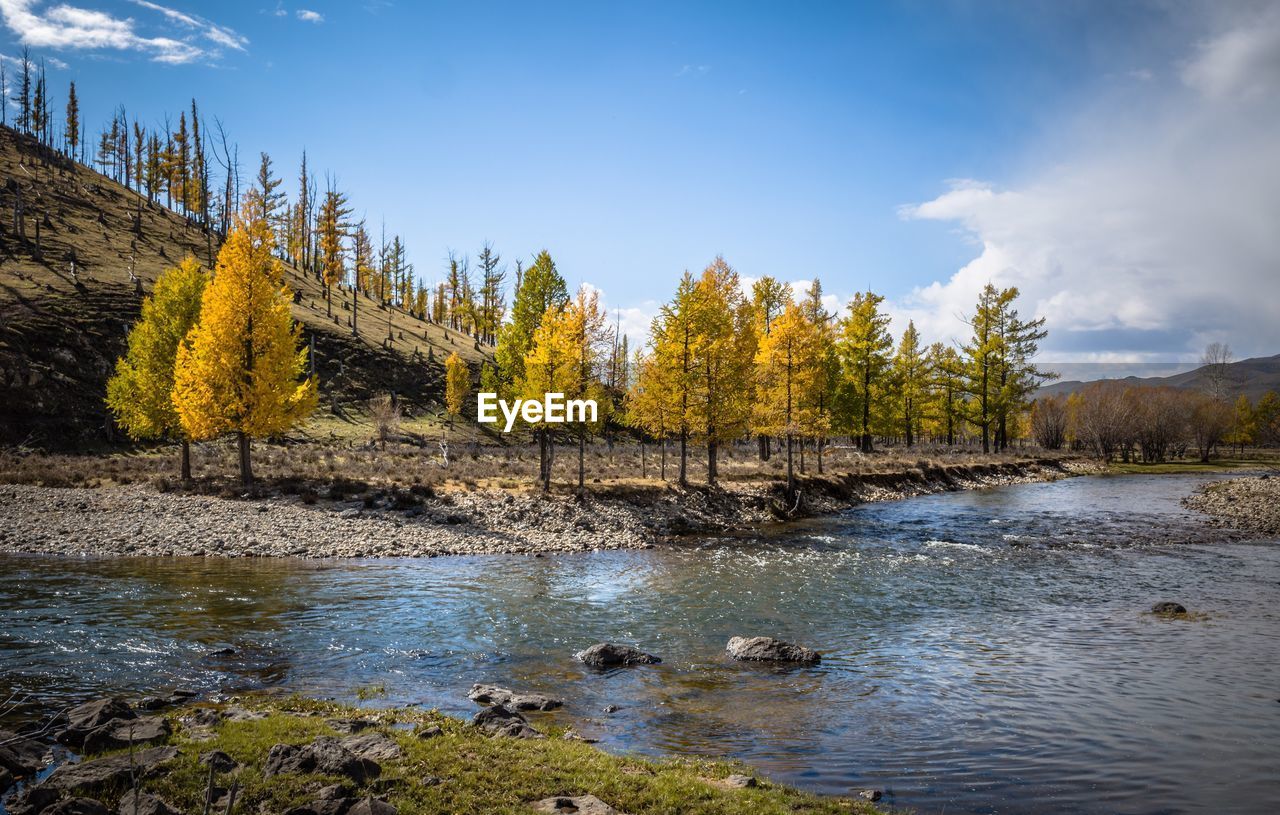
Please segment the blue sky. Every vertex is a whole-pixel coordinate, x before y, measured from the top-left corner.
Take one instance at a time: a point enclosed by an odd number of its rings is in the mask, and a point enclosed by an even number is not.
[[[1064,359],[1182,360],[1208,341],[1225,338],[1243,354],[1280,352],[1279,313],[1238,291],[1206,301],[1200,281],[1218,262],[1215,245],[1235,245],[1242,284],[1265,286],[1278,249],[1264,234],[1238,234],[1239,186],[1255,175],[1221,165],[1244,150],[1261,166],[1271,161],[1262,133],[1272,131],[1280,37],[1240,44],[1231,38],[1280,29],[1267,4],[1132,3],[968,2],[711,4],[311,2],[307,4],[0,0],[0,52],[11,57],[25,44],[62,67],[49,68],[56,104],[64,103],[66,81],[75,78],[88,121],[95,129],[118,103],[151,123],[197,98],[205,115],[223,119],[250,173],[260,149],[270,153],[292,196],[302,147],[319,173],[332,172],[359,212],[405,237],[419,273],[433,280],[450,250],[473,253],[489,239],[508,262],[548,247],[570,282],[596,285],[636,332],[686,268],[697,271],[719,252],[745,276],[823,281],[834,305],[865,286],[889,296],[897,327],[914,318],[929,339],[949,339],[963,330],[957,319],[982,281],[1024,288],[1024,310],[1050,318],[1050,353]],[[1193,204],[1195,223],[1224,223],[1188,248],[1179,212],[1152,213],[1226,175],[1231,179],[1211,201]],[[1248,211],[1278,214],[1265,169]]]

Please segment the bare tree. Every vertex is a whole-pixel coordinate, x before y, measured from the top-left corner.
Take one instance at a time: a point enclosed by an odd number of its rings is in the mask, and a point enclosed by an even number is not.
[[[1032,404],[1031,419],[1031,430],[1037,444],[1048,451],[1061,449],[1066,439],[1067,431],[1067,418],[1066,399],[1061,396],[1048,396],[1037,400]]]
[[[1211,398],[1221,401],[1227,401],[1232,386],[1229,367],[1233,360],[1232,350],[1228,344],[1215,342],[1207,346],[1200,360],[1206,380],[1206,385],[1205,389]]]
[[[385,449],[387,441],[399,434],[401,414],[399,405],[396,399],[391,394],[385,394],[371,399],[369,405],[371,418],[372,418],[380,445]]]
[[[1213,451],[1231,427],[1233,415],[1230,405],[1223,401],[1206,394],[1193,401],[1189,416],[1190,432],[1202,462],[1208,462]]]

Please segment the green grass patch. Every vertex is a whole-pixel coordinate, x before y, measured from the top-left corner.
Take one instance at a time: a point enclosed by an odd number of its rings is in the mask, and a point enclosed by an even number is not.
[[[1166,474],[1216,472],[1244,469],[1255,469],[1277,464],[1276,460],[1225,458],[1202,462],[1195,460],[1157,463],[1119,462],[1111,462],[1107,467],[1107,472],[1115,474]]]
[[[528,815],[531,802],[551,797],[593,794],[623,812],[641,815],[678,812],[688,815],[828,815],[839,813],[875,813],[880,811],[864,801],[815,795],[760,779],[759,787],[744,789],[725,789],[715,783],[732,773],[750,772],[739,764],[697,759],[659,760],[612,754],[580,741],[563,739],[563,730],[546,727],[547,739],[525,740],[487,736],[469,724],[431,710],[356,708],[301,698],[241,700],[242,706],[265,713],[264,719],[224,721],[212,730],[213,739],[186,731],[177,723],[186,710],[170,714],[176,729],[170,740],[181,752],[165,774],[142,782],[142,790],[160,795],[181,811],[202,812],[209,772],[197,757],[206,750],[223,750],[243,766],[233,774],[218,774],[214,785],[224,789],[237,782],[236,813],[280,812],[313,801],[320,787],[343,782],[353,796],[380,795],[406,815],[445,813]],[[264,779],[261,769],[273,744],[303,745],[322,735],[341,737],[327,722],[334,717],[367,719],[401,746],[405,753],[402,759],[382,762],[382,775],[363,789],[343,779],[313,774],[282,774]],[[442,735],[424,739],[417,734],[432,726],[440,727]],[[103,801],[114,809],[120,798],[118,793]]]

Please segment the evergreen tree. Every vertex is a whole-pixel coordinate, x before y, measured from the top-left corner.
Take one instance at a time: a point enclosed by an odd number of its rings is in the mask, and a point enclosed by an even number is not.
[[[75,82],[71,81],[69,86],[64,137],[66,146],[66,152],[68,156],[73,158],[80,139],[80,119],[79,106]]]
[[[455,350],[446,360],[446,406],[449,413],[458,419],[462,416],[465,400],[470,393],[471,380],[469,368]]]
[[[559,310],[568,302],[569,297],[565,281],[558,271],[549,253],[545,249],[536,256],[533,264],[524,273],[512,304],[512,320],[502,327],[495,355],[500,379],[505,384],[512,384],[523,376],[525,358],[533,344],[533,336],[544,316],[551,309]]]
[[[841,359],[843,371],[843,383],[848,386],[852,413],[852,427],[858,436],[860,448],[863,452],[872,452],[871,417],[876,394],[882,385],[882,378],[889,365],[892,339],[888,331],[889,317],[879,311],[879,307],[884,298],[869,291],[856,294],[848,307],[848,314],[841,323],[837,349]]]
[[[30,50],[24,47],[19,63],[21,70],[18,87],[18,93],[12,98],[18,107],[17,129],[25,134],[30,134],[32,125],[31,100],[32,88]]]
[[[345,254],[343,244],[348,228],[347,218],[352,211],[347,207],[346,197],[333,186],[330,182],[320,209],[317,226],[319,245],[321,272],[326,294],[326,316],[332,316],[332,287],[339,284],[345,274]]]
[[[930,375],[926,354],[920,346],[919,333],[911,320],[901,336],[897,351],[893,358],[889,374],[890,392],[892,398],[891,423],[899,428],[908,448],[913,446],[917,437],[927,397]]]

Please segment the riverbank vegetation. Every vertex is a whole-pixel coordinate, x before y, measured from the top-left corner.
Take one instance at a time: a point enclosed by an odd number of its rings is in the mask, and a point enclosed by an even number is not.
[[[605,753],[564,728],[537,723],[540,735],[515,737],[433,712],[407,708],[384,709],[356,708],[301,698],[246,697],[229,704],[197,704],[166,711],[162,719],[136,716],[117,702],[104,707],[131,718],[119,722],[120,739],[148,737],[146,742],[93,755],[67,771],[59,770],[29,794],[38,800],[61,796],[91,798],[122,813],[137,798],[148,812],[354,812],[384,815],[449,812],[526,814],[539,804],[545,812],[578,811],[556,805],[556,800],[593,796],[620,813],[643,815],[650,813],[820,815],[877,812],[863,800],[822,797],[768,782],[738,764],[690,759],[657,760]],[[115,772],[108,772],[112,755],[122,764]]]

